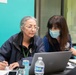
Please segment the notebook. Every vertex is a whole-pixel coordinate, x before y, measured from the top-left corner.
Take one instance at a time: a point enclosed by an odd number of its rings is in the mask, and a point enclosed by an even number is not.
[[[34,70],[35,62],[37,61],[38,57],[42,57],[43,59],[44,64],[45,62],[45,72],[44,70],[45,74],[50,74],[58,72],[61,72],[65,70],[66,66],[68,61],[71,56],[72,52],[71,54],[71,51],[61,51],[59,52],[49,52],[39,53],[35,53],[30,67],[30,72],[29,70],[30,75],[34,75]]]

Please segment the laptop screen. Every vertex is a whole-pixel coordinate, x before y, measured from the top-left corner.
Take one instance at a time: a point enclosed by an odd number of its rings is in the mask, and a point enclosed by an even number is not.
[[[59,52],[49,52],[39,53],[35,53],[35,55],[34,55],[30,69],[30,74],[34,74],[35,61],[36,62],[38,58],[38,57],[42,57],[43,59],[43,61],[45,65],[45,74],[48,73],[52,73],[59,72],[63,71],[66,67],[68,61],[71,56],[72,53],[69,51],[61,51]]]

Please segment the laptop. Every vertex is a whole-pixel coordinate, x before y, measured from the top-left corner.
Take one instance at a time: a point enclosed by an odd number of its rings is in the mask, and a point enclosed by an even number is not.
[[[45,74],[51,74],[61,72],[65,70],[66,66],[68,61],[71,56],[72,52],[71,54],[71,51],[60,51],[58,52],[47,52],[39,53],[35,53],[31,64],[29,73],[30,75],[34,75],[34,70],[35,62],[37,61],[38,57],[42,57],[43,59],[43,61],[45,65],[45,72],[44,70]]]

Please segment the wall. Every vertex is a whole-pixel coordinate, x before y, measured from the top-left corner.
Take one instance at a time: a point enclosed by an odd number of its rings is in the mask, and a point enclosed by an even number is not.
[[[71,35],[72,39],[72,43],[76,43],[76,0],[67,0],[67,10],[66,15],[67,13],[67,18],[66,18],[69,29],[69,31]]]
[[[9,2],[7,4],[1,3],[0,4],[0,46],[12,35],[20,31],[20,21],[22,18],[23,17],[29,15],[34,16],[34,0],[6,0]]]
[[[38,20],[39,30],[39,35],[42,37],[46,34],[47,30],[47,22],[50,17],[54,15],[61,15],[61,0],[36,0],[37,2],[36,1],[37,6],[36,4],[36,16]],[[37,3],[38,3],[39,4],[37,4]]]

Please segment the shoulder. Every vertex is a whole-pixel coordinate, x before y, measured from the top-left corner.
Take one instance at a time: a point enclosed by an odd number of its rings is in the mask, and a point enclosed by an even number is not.
[[[71,48],[73,46],[72,43],[71,35],[69,33],[68,37],[69,35],[68,40],[68,42],[70,45]]]
[[[16,38],[19,34],[20,33],[17,33],[13,35],[8,39],[12,40]]]
[[[47,37],[45,35],[43,38],[44,45],[49,45],[49,42]]]
[[[45,35],[43,38],[44,39],[46,39],[44,40],[48,39]]]
[[[36,35],[34,36],[35,40],[37,38],[42,38],[40,36]]]
[[[48,52],[49,52],[49,42],[47,37],[45,35],[43,38],[43,42],[45,47],[45,51]]]
[[[43,42],[48,42],[48,39],[45,35],[43,38]]]
[[[15,34],[13,35],[3,43],[1,47],[5,47],[3,46],[9,47],[9,44],[10,46],[13,42],[13,41],[18,34]]]
[[[36,35],[34,37],[34,41],[36,42],[42,40],[42,38]]]
[[[19,35],[19,33],[17,33],[13,35],[5,42],[13,42]]]
[[[34,37],[34,44],[38,45],[42,43],[43,42],[41,37],[40,37],[36,35]]]

